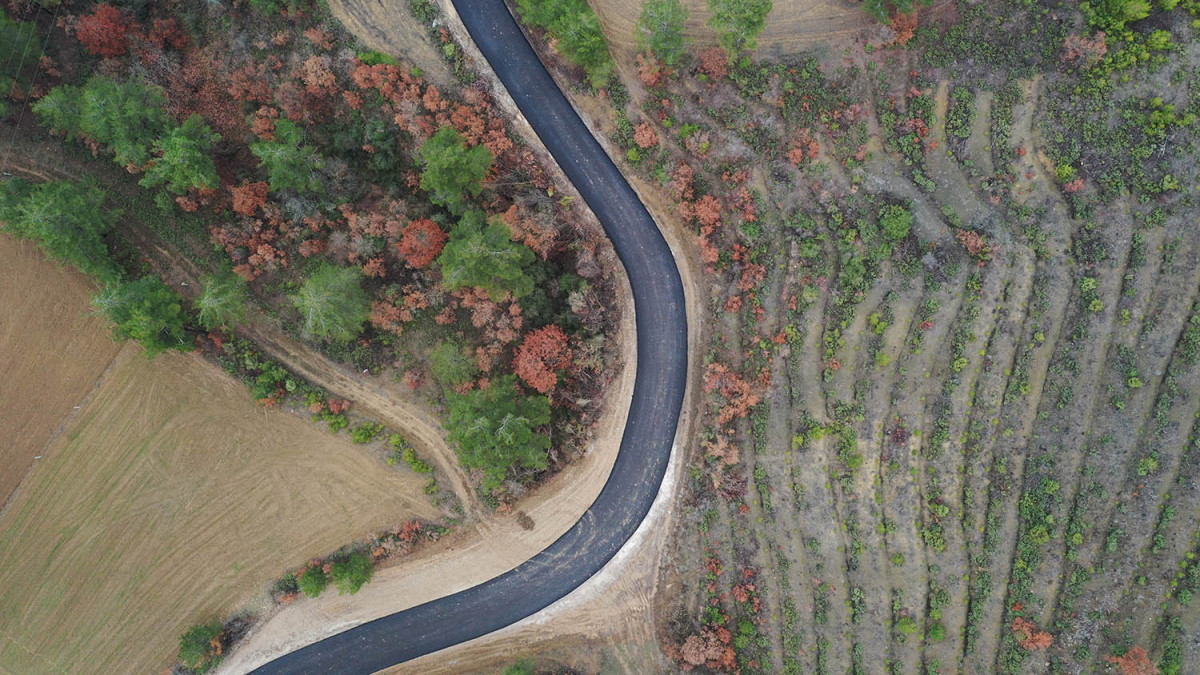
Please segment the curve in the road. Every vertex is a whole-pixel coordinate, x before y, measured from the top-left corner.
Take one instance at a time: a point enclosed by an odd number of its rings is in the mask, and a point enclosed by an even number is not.
[[[562,598],[598,572],[634,533],[652,506],[666,471],[685,393],[687,362],[687,326],[682,283],[669,247],[643,204],[548,74],[502,0],[453,0],[463,23],[535,131],[602,224],[627,272],[634,298],[637,338],[636,383],[619,453],[607,482],[594,503],[575,525],[549,547],[515,569],[470,589],[357,626],[284,656],[259,668],[255,673],[370,673],[490,633],[531,615]]]

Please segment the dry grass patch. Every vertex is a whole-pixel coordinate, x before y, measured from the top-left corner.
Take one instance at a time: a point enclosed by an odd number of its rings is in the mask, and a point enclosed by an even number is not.
[[[350,444],[293,415],[256,406],[243,386],[194,355],[165,355],[149,363],[133,345],[123,348],[88,405],[45,452],[46,456],[0,523],[0,672],[155,672],[172,662],[179,634],[192,623],[232,611],[259,596],[273,578],[309,557],[328,552],[353,539],[413,517],[437,518],[438,512],[421,496],[422,477],[388,468]]]

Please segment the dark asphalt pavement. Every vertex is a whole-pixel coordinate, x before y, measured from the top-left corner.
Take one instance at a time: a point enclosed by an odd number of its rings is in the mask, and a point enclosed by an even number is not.
[[[568,532],[539,554],[508,573],[461,592],[359,626],[289,654],[259,668],[255,673],[370,673],[490,633],[533,614],[571,592],[603,567],[632,535],[650,509],[665,474],[684,395],[687,365],[687,328],[682,283],[669,248],[643,204],[556,86],[501,0],[453,0],[465,26],[539,136],[602,223],[629,275],[636,313],[638,363],[630,413],[612,474],[594,504]]]

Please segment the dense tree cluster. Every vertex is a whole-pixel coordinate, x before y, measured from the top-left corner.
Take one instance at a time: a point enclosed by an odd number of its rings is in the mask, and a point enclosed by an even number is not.
[[[187,5],[84,2],[69,9],[50,45],[64,52],[43,65],[35,118],[54,132],[114,161],[154,193],[156,205],[168,212],[191,212],[177,227],[173,216],[147,219],[169,240],[185,239],[195,251],[211,245],[228,256],[229,265],[211,264],[192,306],[145,280],[126,282],[117,266],[108,267],[108,221],[92,226],[86,217],[105,212],[56,196],[71,209],[55,227],[82,228],[71,249],[51,253],[86,268],[108,286],[96,303],[117,325],[117,334],[142,340],[150,353],[191,346],[188,329],[204,328],[218,338],[246,320],[252,302],[265,302],[297,331],[318,340],[330,354],[370,369],[406,362],[405,381],[435,397],[477,395],[509,377],[513,391],[567,391],[554,405],[568,406],[553,422],[569,432],[556,434],[565,458],[573,453],[598,403],[575,406],[575,401],[595,401],[613,306],[605,301],[608,256],[598,230],[585,228],[568,200],[560,200],[535,156],[510,138],[503,115],[482,83],[450,89],[427,82],[418,71],[382,54],[355,50],[352,38],[309,0],[252,0],[248,3]],[[524,3],[569,59],[585,67],[597,86],[606,80],[612,63],[595,14],[584,1]],[[524,458],[510,477],[529,478],[546,463],[550,417],[530,414],[529,432],[543,462]],[[536,355],[531,337],[517,376],[519,348],[528,336],[554,325],[573,347],[559,355]],[[28,36],[23,24],[4,19],[0,35],[9,47]],[[261,399],[272,400],[280,380],[265,372]],[[679,41],[655,46],[667,60]],[[30,72],[39,65],[34,58],[16,66]],[[42,233],[48,251],[59,241]]]

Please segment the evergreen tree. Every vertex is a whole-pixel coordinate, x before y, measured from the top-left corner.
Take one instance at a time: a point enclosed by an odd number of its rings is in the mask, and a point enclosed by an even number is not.
[[[684,52],[683,29],[689,13],[679,0],[645,0],[637,27],[637,37],[639,49],[651,51],[660,61],[669,66],[675,65]]]
[[[597,16],[585,0],[518,0],[518,10],[524,20],[533,25],[547,30],[558,42],[557,48],[568,60],[585,69],[593,86],[600,87],[606,84],[613,67],[612,59]]]
[[[729,55],[736,55],[742,51],[755,49],[757,37],[765,26],[765,20],[773,5],[772,0],[707,0],[711,15],[708,24],[717,32],[720,45]]]
[[[534,289],[534,281],[525,268],[535,260],[534,252],[523,244],[511,242],[509,230],[502,224],[484,222],[482,212],[468,212],[453,231],[437,262],[442,271],[444,285],[451,290],[472,286],[484,288],[494,300],[500,299],[507,292],[518,298],[528,295]]]
[[[214,163],[209,154],[212,146],[221,137],[208,127],[200,115],[191,115],[181,127],[176,128],[155,143],[155,149],[159,156],[147,170],[139,185],[153,187],[164,184],[170,193],[183,194],[192,189],[216,188],[219,183]]]
[[[304,144],[302,130],[290,120],[282,119],[275,122],[274,141],[261,141],[250,145],[251,152],[258,157],[265,172],[271,189],[277,191],[290,189],[300,192],[318,192],[322,186],[320,170],[324,168],[325,160],[316,150]]]
[[[547,465],[546,453],[550,446],[550,438],[538,429],[550,422],[550,405],[546,396],[524,396],[517,393],[515,376],[509,375],[493,380],[488,389],[471,391],[466,394],[449,395],[450,417],[447,424],[449,440],[457,445],[459,458],[465,467],[481,469],[484,473],[483,487],[490,490],[500,485],[512,469],[543,470]]]
[[[66,85],[55,88],[33,106],[34,112],[45,125],[71,138],[86,135],[107,149],[119,165],[142,167],[149,161],[151,150],[155,142],[174,127],[174,122],[165,110],[165,97],[161,89],[134,79],[122,82],[101,76],[94,76],[81,88]]]
[[[107,147],[118,164],[142,167],[149,161],[151,148],[156,140],[175,125],[165,110],[165,96],[160,88],[134,80],[122,82],[103,77],[92,77],[81,91],[79,130]]]
[[[419,150],[419,155],[424,167],[420,180],[421,188],[430,193],[431,201],[445,206],[454,213],[461,213],[465,207],[464,195],[478,196],[482,190],[482,182],[490,168],[493,158],[491,152],[481,144],[467,149],[461,136],[453,127],[444,126],[423,143]]]
[[[140,343],[150,359],[168,349],[187,351],[192,347],[184,325],[185,317],[182,298],[157,277],[149,276],[134,281],[110,285],[92,300],[96,308],[114,324],[113,333],[116,339],[131,339]]]
[[[103,282],[112,282],[119,278],[120,270],[112,260],[104,239],[115,222],[117,213],[104,208],[104,193],[95,187],[85,187],[69,181],[56,181],[34,185],[18,178],[0,183],[0,228],[17,236],[35,241],[47,256],[59,262],[69,264]]]
[[[434,375],[441,384],[451,387],[459,385],[472,379],[478,372],[478,368],[474,359],[457,343],[448,340],[437,343],[429,354],[430,367]]]
[[[36,23],[30,22],[21,22],[13,20],[0,9],[0,88],[5,92],[9,92],[14,81],[23,88],[27,86],[35,73],[38,60],[44,51]]]
[[[355,267],[341,267],[325,263],[304,283],[298,294],[291,297],[291,301],[301,313],[304,331],[315,336],[345,341],[352,339],[358,335],[369,314],[371,303],[368,295],[361,285],[361,272]]]
[[[204,278],[202,292],[195,303],[201,325],[209,329],[228,329],[240,323],[245,318],[248,294],[247,284],[244,279],[229,271]]]

